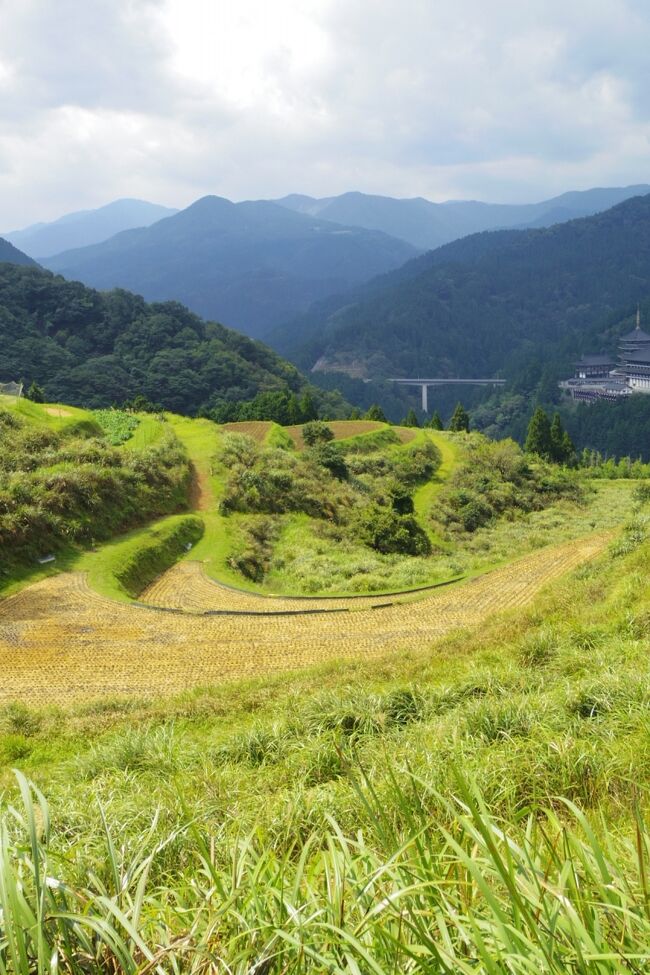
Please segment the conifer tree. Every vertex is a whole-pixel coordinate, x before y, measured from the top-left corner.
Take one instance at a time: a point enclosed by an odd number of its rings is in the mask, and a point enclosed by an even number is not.
[[[456,407],[450,421],[449,430],[455,432],[469,432],[469,416],[463,405],[459,402]]]
[[[33,380],[26,393],[26,398],[36,403],[41,403],[45,402],[45,397],[43,389]]]
[[[408,412],[406,416],[403,420],[401,425],[407,427],[419,427],[419,422],[415,411],[411,408]]]
[[[377,404],[372,404],[366,413],[364,419],[381,422],[388,422],[386,417],[381,407]]]
[[[548,416],[542,407],[537,407],[529,423],[528,427],[526,440],[524,448],[527,453],[533,453],[543,458],[549,460],[553,459],[553,445],[551,435],[551,425]]]
[[[575,465],[576,448],[567,430],[565,430],[563,434],[562,443],[563,463],[573,462]]]
[[[430,419],[426,425],[431,429],[438,430],[443,430],[443,425],[442,420],[437,410],[435,410]]]

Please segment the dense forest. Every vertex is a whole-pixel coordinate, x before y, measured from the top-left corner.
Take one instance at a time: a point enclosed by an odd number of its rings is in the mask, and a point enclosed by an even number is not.
[[[170,410],[188,413],[217,408],[225,403],[251,399],[261,391],[286,389],[303,394],[309,387],[297,369],[268,348],[218,324],[205,322],[176,301],[148,305],[141,297],[122,290],[101,293],[38,268],[0,262],[0,381],[23,378],[28,384],[35,380],[43,389],[46,399],[97,408],[142,395]],[[316,399],[335,415],[346,410],[340,396],[315,391]]]
[[[498,231],[471,236],[437,249],[376,280],[356,295],[342,296],[337,305],[331,299],[273,337],[273,344],[304,369],[314,367],[370,377],[426,374],[447,376],[508,375],[524,354],[542,361],[560,354],[567,368],[576,354],[590,349],[592,327],[618,308],[632,307],[650,291],[650,196],[632,198],[603,213],[540,230]]]

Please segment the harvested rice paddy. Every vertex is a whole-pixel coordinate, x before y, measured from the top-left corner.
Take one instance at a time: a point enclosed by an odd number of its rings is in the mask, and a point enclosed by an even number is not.
[[[540,550],[472,581],[433,591],[418,599],[308,600],[270,599],[232,591],[203,578],[198,568],[187,562],[166,574],[145,594],[150,605],[117,603],[90,590],[84,573],[66,573],[40,581],[0,603],[0,702],[19,701],[42,705],[119,695],[156,696],[176,693],[186,688],[295,669],[334,659],[367,658],[401,650],[429,649],[436,640],[459,628],[476,628],[493,615],[527,605],[545,585],[602,552],[612,533],[602,533]]]

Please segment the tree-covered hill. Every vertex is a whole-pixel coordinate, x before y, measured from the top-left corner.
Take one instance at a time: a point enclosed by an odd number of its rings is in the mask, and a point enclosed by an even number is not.
[[[214,318],[255,337],[262,337],[273,327],[308,308],[313,301],[348,288],[402,264],[417,253],[416,247],[378,231],[345,226],[297,213],[269,201],[250,201],[237,204],[209,195],[173,216],[148,227],[122,233],[101,244],[63,253],[45,262],[50,269],[98,288],[126,287],[151,300],[177,299],[205,317]]]
[[[218,324],[205,322],[177,302],[148,304],[140,297],[123,290],[101,293],[76,282],[70,282],[37,267],[23,267],[0,262],[0,381],[21,378],[41,384],[48,400],[95,407],[118,403],[140,394],[170,410],[188,413],[232,401],[250,399],[261,391],[288,388],[297,392],[308,386],[298,371],[272,350]]]
[[[8,262],[17,265],[30,265],[35,266],[35,262],[6,239],[0,237],[0,262]]]
[[[539,230],[511,230],[480,234],[459,240],[427,254],[365,287],[354,301],[347,295],[335,309],[332,301],[304,316],[294,328],[285,328],[275,344],[301,366],[368,376],[417,375],[467,376],[505,374],[528,352],[544,358],[561,342],[569,358],[582,349],[587,334],[599,320],[650,293],[650,196],[632,198],[600,214]]]

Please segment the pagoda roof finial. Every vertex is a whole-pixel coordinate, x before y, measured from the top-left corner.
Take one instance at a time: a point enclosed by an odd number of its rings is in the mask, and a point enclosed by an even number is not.
[[[639,330],[641,329],[640,308],[640,303],[637,304],[636,323],[636,329]]]

